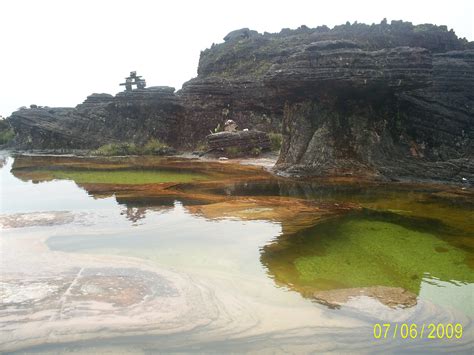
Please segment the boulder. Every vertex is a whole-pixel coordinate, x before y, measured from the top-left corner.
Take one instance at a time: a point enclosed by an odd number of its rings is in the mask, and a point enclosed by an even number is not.
[[[220,132],[208,135],[207,140],[208,145],[211,150],[222,150],[226,148],[234,147],[243,152],[248,152],[255,148],[263,150],[267,150],[271,148],[270,140],[268,136],[265,132],[257,131],[235,131],[233,132]]]
[[[237,40],[250,38],[250,37],[258,35],[257,31],[250,30],[249,28],[243,28],[241,29],[232,31],[226,35],[223,39],[225,40],[223,41],[232,41]]]

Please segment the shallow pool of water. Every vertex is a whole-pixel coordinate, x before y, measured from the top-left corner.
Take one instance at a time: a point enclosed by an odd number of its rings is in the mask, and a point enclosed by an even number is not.
[[[357,182],[293,181],[275,178],[259,168],[222,163],[150,158],[104,159],[6,156],[1,171],[2,273],[5,302],[0,311],[0,321],[6,334],[1,341],[4,350],[55,351],[119,351],[142,352],[163,350],[188,351],[274,351],[366,351],[438,349],[462,352],[472,346],[472,332],[474,280],[474,236],[472,191],[455,187],[373,184]],[[373,324],[379,322],[461,322],[467,335],[456,343],[439,340],[430,342],[393,340],[373,342]]]

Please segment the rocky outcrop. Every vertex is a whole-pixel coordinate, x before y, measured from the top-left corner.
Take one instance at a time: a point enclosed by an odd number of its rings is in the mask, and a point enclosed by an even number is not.
[[[58,148],[81,147],[86,146],[91,143],[88,139],[75,131],[76,128],[88,123],[80,120],[73,120],[71,116],[74,109],[70,108],[60,108],[38,107],[28,109],[22,108],[15,112],[9,117],[9,121],[16,133],[14,140],[15,147],[23,149],[24,148]]]
[[[295,30],[284,29],[279,33],[259,33],[246,29],[231,32],[224,38],[224,42],[203,51],[200,57],[197,77],[185,83],[180,91],[164,87],[141,89],[116,95],[94,94],[75,108],[34,108],[18,110],[8,119],[17,134],[14,144],[20,148],[94,148],[105,143],[126,141],[141,144],[152,138],[156,138],[178,149],[193,149],[205,140],[207,135],[230,118],[242,129],[246,128],[268,132],[283,132],[283,145],[275,171],[284,175],[359,175],[397,179],[425,178],[458,181],[462,178],[474,179],[473,164],[473,58],[474,44],[458,37],[444,26],[418,25],[400,21],[382,22],[376,25],[346,24],[329,29],[325,26],[310,28],[303,26]]]
[[[165,143],[174,144],[177,139],[177,123],[181,116],[183,109],[172,88],[168,87],[150,87],[150,88],[119,93],[116,97],[106,94],[92,94],[81,104],[73,108],[51,108],[47,107],[25,108],[15,112],[10,116],[9,121],[17,134],[14,143],[16,147],[25,149],[58,148],[95,148],[107,143],[122,142],[129,142],[144,143],[151,139],[158,139]]]
[[[252,37],[258,36],[258,32],[256,31],[251,30],[247,28],[243,28],[241,29],[232,31],[224,37],[224,41],[229,41],[245,39]]]
[[[284,139],[280,157],[276,167],[280,173],[294,175],[359,175],[397,179],[411,179],[416,178],[460,182],[464,179],[474,180],[473,152],[474,124],[474,106],[472,82],[473,70],[473,50],[455,51],[435,55],[423,48],[404,47],[372,51],[363,51],[352,42],[342,41],[327,41],[302,47],[301,51],[290,56],[285,62],[271,67],[264,80],[286,101],[283,122]]]

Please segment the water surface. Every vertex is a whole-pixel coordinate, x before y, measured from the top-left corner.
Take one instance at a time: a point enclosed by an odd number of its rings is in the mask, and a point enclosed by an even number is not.
[[[2,265],[4,304],[0,314],[0,321],[4,328],[3,348],[7,350],[52,351],[119,351],[141,352],[174,349],[178,351],[229,351],[237,349],[277,351],[349,351],[355,348],[376,351],[399,349],[416,352],[428,348],[462,351],[472,345],[472,331],[474,279],[474,237],[472,191],[455,187],[323,181],[293,181],[276,178],[259,168],[238,166],[227,163],[151,158],[116,158],[30,157],[6,158],[1,171]],[[423,342],[394,340],[376,343],[372,337],[372,325],[377,322],[461,322],[471,334],[456,343],[443,341]]]

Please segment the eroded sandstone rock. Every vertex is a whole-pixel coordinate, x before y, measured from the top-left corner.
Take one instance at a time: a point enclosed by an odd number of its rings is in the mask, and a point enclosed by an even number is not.
[[[465,82],[465,78],[473,75],[473,50],[450,52],[434,56],[424,49],[405,47],[364,53],[358,49],[327,49],[322,45],[317,51],[307,54],[307,48],[300,53],[290,57],[286,63],[273,67],[267,75],[268,82],[286,99],[283,122],[283,145],[277,167],[279,171],[289,174],[324,176],[347,175],[379,176],[392,179],[410,179],[447,180],[460,183],[463,178],[472,181],[474,177],[473,163],[474,111],[473,84]],[[345,64],[336,65],[338,60]]]
[[[472,181],[474,177],[473,166],[474,88],[473,43],[459,38],[445,27],[426,24],[417,26],[402,21],[382,22],[376,25],[346,24],[329,29],[325,26],[310,28],[303,26],[295,30],[284,29],[279,33],[260,34],[245,28],[231,32],[223,42],[203,51],[200,57],[197,77],[189,81],[176,93],[171,88],[155,87],[122,93],[114,97],[106,94],[94,94],[75,108],[43,108],[39,106],[14,112],[8,120],[16,133],[15,146],[19,148],[93,148],[111,142],[130,142],[141,144],[152,138],[156,138],[176,148],[193,149],[204,141],[209,132],[230,119],[249,129],[283,133],[283,145],[276,169],[279,173],[293,175],[360,175],[393,179],[429,179],[459,182],[462,178]]]
[[[74,108],[55,108],[41,107],[30,109],[21,109],[10,116],[9,121],[16,133],[14,144],[16,148],[27,149],[64,148],[83,148],[87,149],[96,148],[107,143],[128,142],[144,143],[153,138],[172,145],[177,139],[177,124],[183,109],[178,99],[174,93],[174,88],[166,87],[151,87],[149,88],[120,93],[114,96],[107,94],[91,94],[85,101]]]
[[[270,140],[268,136],[265,132],[257,131],[234,131],[230,132],[224,131],[226,132],[220,132],[208,135],[207,138],[208,145],[211,150],[218,150],[232,147],[237,149],[242,152],[247,152],[255,148],[263,150],[267,150],[271,148]]]

